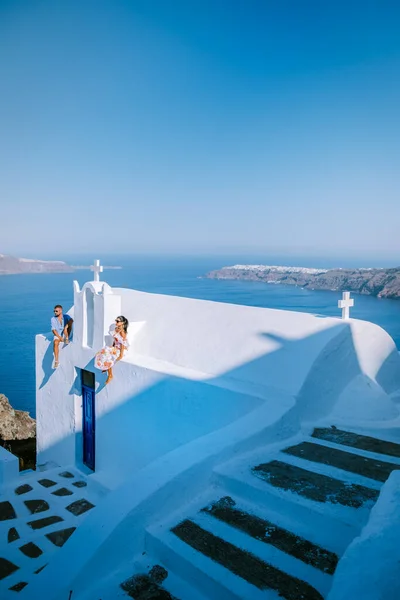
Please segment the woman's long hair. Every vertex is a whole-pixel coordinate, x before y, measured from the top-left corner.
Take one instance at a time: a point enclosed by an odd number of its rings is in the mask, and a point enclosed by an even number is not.
[[[123,327],[125,333],[127,333],[128,328],[129,324],[128,320],[123,316],[118,316],[116,320],[120,321],[122,323]]]

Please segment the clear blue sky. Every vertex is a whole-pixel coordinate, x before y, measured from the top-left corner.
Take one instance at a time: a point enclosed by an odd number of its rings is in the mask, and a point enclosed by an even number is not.
[[[400,3],[396,0],[335,0],[0,0],[1,139],[0,144],[1,252],[38,257],[84,251],[194,253],[264,252],[326,256],[365,256],[400,259]]]

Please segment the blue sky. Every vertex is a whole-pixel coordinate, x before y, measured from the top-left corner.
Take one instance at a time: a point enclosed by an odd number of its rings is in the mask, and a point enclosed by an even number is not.
[[[246,0],[68,0],[0,0],[1,139],[0,144],[1,252],[37,257],[87,251],[173,253],[271,253],[292,256],[356,256],[400,260],[400,35],[400,3],[394,1]]]

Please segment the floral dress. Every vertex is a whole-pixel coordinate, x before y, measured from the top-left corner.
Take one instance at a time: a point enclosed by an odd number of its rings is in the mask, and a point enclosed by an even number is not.
[[[128,349],[129,345],[127,339],[123,339],[120,333],[116,333],[113,337],[114,337],[114,346],[106,346],[97,353],[95,357],[95,367],[103,371],[107,370],[113,367],[116,361],[119,357],[121,353],[121,348]]]

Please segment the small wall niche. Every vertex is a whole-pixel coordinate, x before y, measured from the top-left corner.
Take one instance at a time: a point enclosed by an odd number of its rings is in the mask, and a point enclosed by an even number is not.
[[[84,294],[84,312],[85,318],[84,323],[84,327],[83,344],[91,348],[93,347],[94,335],[94,296],[93,291],[86,287]]]

